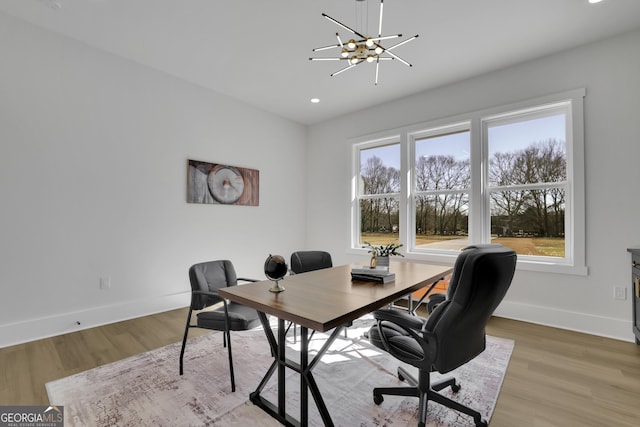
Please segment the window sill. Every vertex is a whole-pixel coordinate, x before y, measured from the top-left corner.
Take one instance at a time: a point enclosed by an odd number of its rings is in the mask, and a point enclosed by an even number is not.
[[[588,276],[588,267],[567,264],[548,261],[539,261],[528,259],[518,259],[516,271],[529,271],[556,274],[564,274],[580,276]],[[457,257],[457,253],[453,252],[447,253],[428,253],[407,252],[404,257],[395,257],[393,261],[408,261],[433,263],[453,266]],[[369,254],[366,250],[362,249],[351,248],[348,253],[369,256]]]

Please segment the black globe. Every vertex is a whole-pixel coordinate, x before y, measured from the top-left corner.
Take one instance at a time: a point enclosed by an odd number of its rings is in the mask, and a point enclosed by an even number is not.
[[[282,279],[286,275],[288,271],[288,267],[285,260],[282,256],[278,255],[269,255],[266,260],[264,266],[264,270],[265,274],[268,279],[276,281]]]

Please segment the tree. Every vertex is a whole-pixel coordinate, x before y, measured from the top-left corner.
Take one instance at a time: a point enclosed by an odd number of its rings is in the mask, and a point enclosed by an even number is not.
[[[492,186],[503,187],[498,191],[494,191],[491,195],[494,206],[493,216],[506,216],[508,227],[511,231],[521,228],[532,231],[537,235],[556,238],[564,233],[564,209],[565,197],[564,190],[552,184],[566,181],[566,161],[565,142],[552,139],[532,143],[523,150],[504,153],[495,153],[490,160],[489,171],[489,181]],[[526,188],[527,185],[536,185],[536,188]],[[541,186],[537,184],[550,184]]]
[[[398,170],[392,167],[386,167],[378,156],[371,156],[361,168],[361,176],[363,185],[362,194],[371,195],[378,195],[391,194],[399,192],[400,184],[400,174]],[[361,210],[361,231],[377,231],[384,226],[390,231],[397,222],[398,203],[396,197],[381,197],[379,198],[362,199],[360,208]]]
[[[416,199],[416,226],[428,232],[433,229],[433,233],[442,235],[456,232],[461,221],[462,211],[467,202],[466,194],[470,181],[469,160],[456,160],[453,156],[441,155],[422,156],[416,162],[416,192],[430,192],[431,194],[419,195]]]

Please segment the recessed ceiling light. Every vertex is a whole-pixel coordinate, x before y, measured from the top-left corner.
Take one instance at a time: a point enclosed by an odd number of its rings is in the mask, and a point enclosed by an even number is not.
[[[320,101],[321,100],[317,98],[313,98],[309,101],[311,101],[311,103],[319,103]]]
[[[600,2],[604,0],[588,0],[590,4],[595,4]]]

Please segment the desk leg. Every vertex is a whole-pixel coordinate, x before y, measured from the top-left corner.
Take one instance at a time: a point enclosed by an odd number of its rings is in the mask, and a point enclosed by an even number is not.
[[[255,391],[250,394],[250,400],[256,405],[285,425],[293,427],[308,426],[308,392],[310,391],[323,421],[324,425],[330,427],[334,426],[333,422],[313,376],[311,372],[344,328],[343,326],[335,328],[322,347],[309,363],[309,340],[310,336],[308,328],[301,326],[301,348],[299,364],[286,358],[286,332],[283,319],[278,319],[278,336],[276,340],[266,315],[262,312],[258,312],[262,324],[274,358],[273,362]],[[300,421],[295,419],[286,413],[286,367],[300,373]],[[267,383],[276,371],[277,368],[278,373],[277,377],[278,391],[278,405],[273,404],[260,395]]]
[[[300,414],[302,425],[307,425],[308,419],[308,385],[307,376],[303,374],[307,370],[308,364],[308,343],[309,339],[308,328],[301,326],[300,330],[301,330],[300,340],[301,344],[300,363],[301,374],[300,377],[300,403],[301,401]]]
[[[286,414],[286,350],[285,333],[284,320],[279,318],[278,323],[278,346],[277,351],[278,373],[278,415],[284,418]]]
[[[339,326],[334,329],[329,337],[310,363],[305,362],[309,359],[304,359],[305,361],[304,366],[301,362],[301,382],[306,383],[306,387],[311,393],[314,399],[317,408],[323,420],[324,425],[328,427],[333,427],[334,425],[323,398],[316,383],[312,373],[313,368],[314,368],[344,328],[344,326]],[[308,346],[305,350],[301,349],[301,352],[308,355]]]

